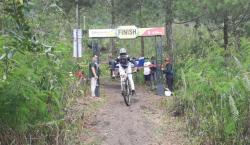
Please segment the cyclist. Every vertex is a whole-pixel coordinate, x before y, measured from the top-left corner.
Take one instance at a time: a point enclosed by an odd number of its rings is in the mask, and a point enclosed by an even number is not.
[[[119,52],[120,54],[118,58],[116,60],[118,64],[119,68],[119,72],[121,77],[121,90],[123,90],[122,86],[123,76],[126,75],[127,75],[129,82],[131,86],[132,94],[133,96],[135,93],[135,88],[133,79],[132,74],[132,67],[135,63],[136,62],[132,61],[127,53],[127,50],[125,48],[121,48]]]

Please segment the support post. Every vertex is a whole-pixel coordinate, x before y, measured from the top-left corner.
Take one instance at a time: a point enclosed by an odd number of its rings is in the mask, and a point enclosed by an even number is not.
[[[162,66],[162,61],[163,55],[162,57],[163,51],[162,42],[162,38],[161,38],[159,43],[157,40],[157,36],[155,36],[155,41],[156,57],[156,78],[157,82],[156,87],[157,91],[157,95],[162,96],[164,96],[164,90],[163,79],[162,75],[163,76],[161,68]]]
[[[76,42],[77,52],[77,63],[78,61],[79,54],[78,51],[79,48],[78,43],[78,36],[79,22],[79,6],[78,2],[80,1],[76,0],[75,0],[76,4],[76,26],[77,24],[76,29],[77,29],[76,32],[76,38],[77,44]]]

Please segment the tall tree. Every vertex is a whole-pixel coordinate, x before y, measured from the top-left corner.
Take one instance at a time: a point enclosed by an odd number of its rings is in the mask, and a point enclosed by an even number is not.
[[[59,5],[60,6],[64,9],[65,13],[68,14],[70,13],[71,9],[75,7],[76,0],[58,0],[57,2]],[[91,7],[95,4],[96,0],[78,0],[79,6],[80,9],[84,7]]]
[[[236,47],[239,47],[239,36],[241,28],[243,28],[244,24],[249,18],[250,8],[249,4],[250,2],[247,0],[221,0],[223,1],[212,0],[196,1],[196,3],[193,2],[193,0],[188,0],[184,1],[179,0],[175,1],[174,0],[176,9],[174,11],[176,15],[174,19],[182,22],[177,22],[178,24],[183,23],[195,22],[195,23],[199,22],[199,24],[202,24],[208,27],[209,32],[218,31],[218,30],[223,32],[223,44],[224,50],[228,50],[229,40],[231,34],[234,35],[235,39]],[[198,26],[200,25],[195,25]]]
[[[205,10],[204,8],[206,15],[207,13],[204,24],[205,23],[212,23],[216,26],[217,26],[219,30],[222,29],[223,33],[223,38],[224,42],[223,46],[226,51],[228,49],[229,39],[231,32],[236,32],[236,31],[242,22],[244,22],[249,11],[250,5],[249,7],[250,3],[248,0],[223,0],[221,1],[211,0],[209,1],[202,1],[203,7],[207,8]],[[220,25],[223,24],[222,26]]]
[[[4,32],[3,26],[4,24],[4,12],[3,8],[4,10],[3,3],[4,2],[0,2],[0,30],[3,34]]]
[[[143,5],[143,0],[141,0],[138,2],[139,8],[139,23],[140,27],[141,27],[145,26],[143,24],[142,9]],[[144,39],[145,38],[141,37],[141,56],[144,56]]]
[[[111,0],[111,27],[114,29],[116,25],[116,0]],[[115,56],[117,54],[117,50],[115,44],[115,38],[111,38],[111,46],[112,56]]]
[[[165,3],[166,12],[165,19],[166,37],[167,35],[166,39],[167,37],[167,49],[169,50],[170,54],[170,55],[173,59],[173,37],[172,26],[174,17],[173,13],[174,15],[173,10],[173,0],[166,0]]]

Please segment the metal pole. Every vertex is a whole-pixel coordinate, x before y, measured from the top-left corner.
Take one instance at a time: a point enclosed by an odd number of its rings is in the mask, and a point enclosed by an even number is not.
[[[76,17],[77,29],[79,29],[79,0],[76,0]]]
[[[86,30],[85,27],[85,15],[84,18],[84,25],[83,30],[85,31]]]
[[[157,77],[156,75],[157,81],[156,87],[157,91],[157,95],[162,96],[164,95],[164,86],[162,80],[163,79],[161,70],[162,60],[162,45],[161,47],[162,43],[161,45],[162,40],[160,40],[160,43],[158,43],[157,38],[157,36],[155,36],[155,45],[156,49],[155,47],[156,51],[156,66],[157,64],[156,68],[157,66],[156,71],[156,73]]]
[[[163,40],[162,36],[160,36],[160,40],[161,54],[160,58],[161,60],[161,66],[163,63],[163,42],[162,44]]]
[[[75,0],[76,4],[76,25],[77,23],[76,31],[76,40],[77,54],[77,61],[79,56],[78,51],[79,48],[78,43],[78,36],[79,22],[79,11],[78,0]]]

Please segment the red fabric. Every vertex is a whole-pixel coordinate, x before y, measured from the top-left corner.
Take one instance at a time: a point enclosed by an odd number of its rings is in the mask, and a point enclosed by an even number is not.
[[[84,78],[84,75],[82,71],[77,71],[76,70],[75,75],[78,79]]]

